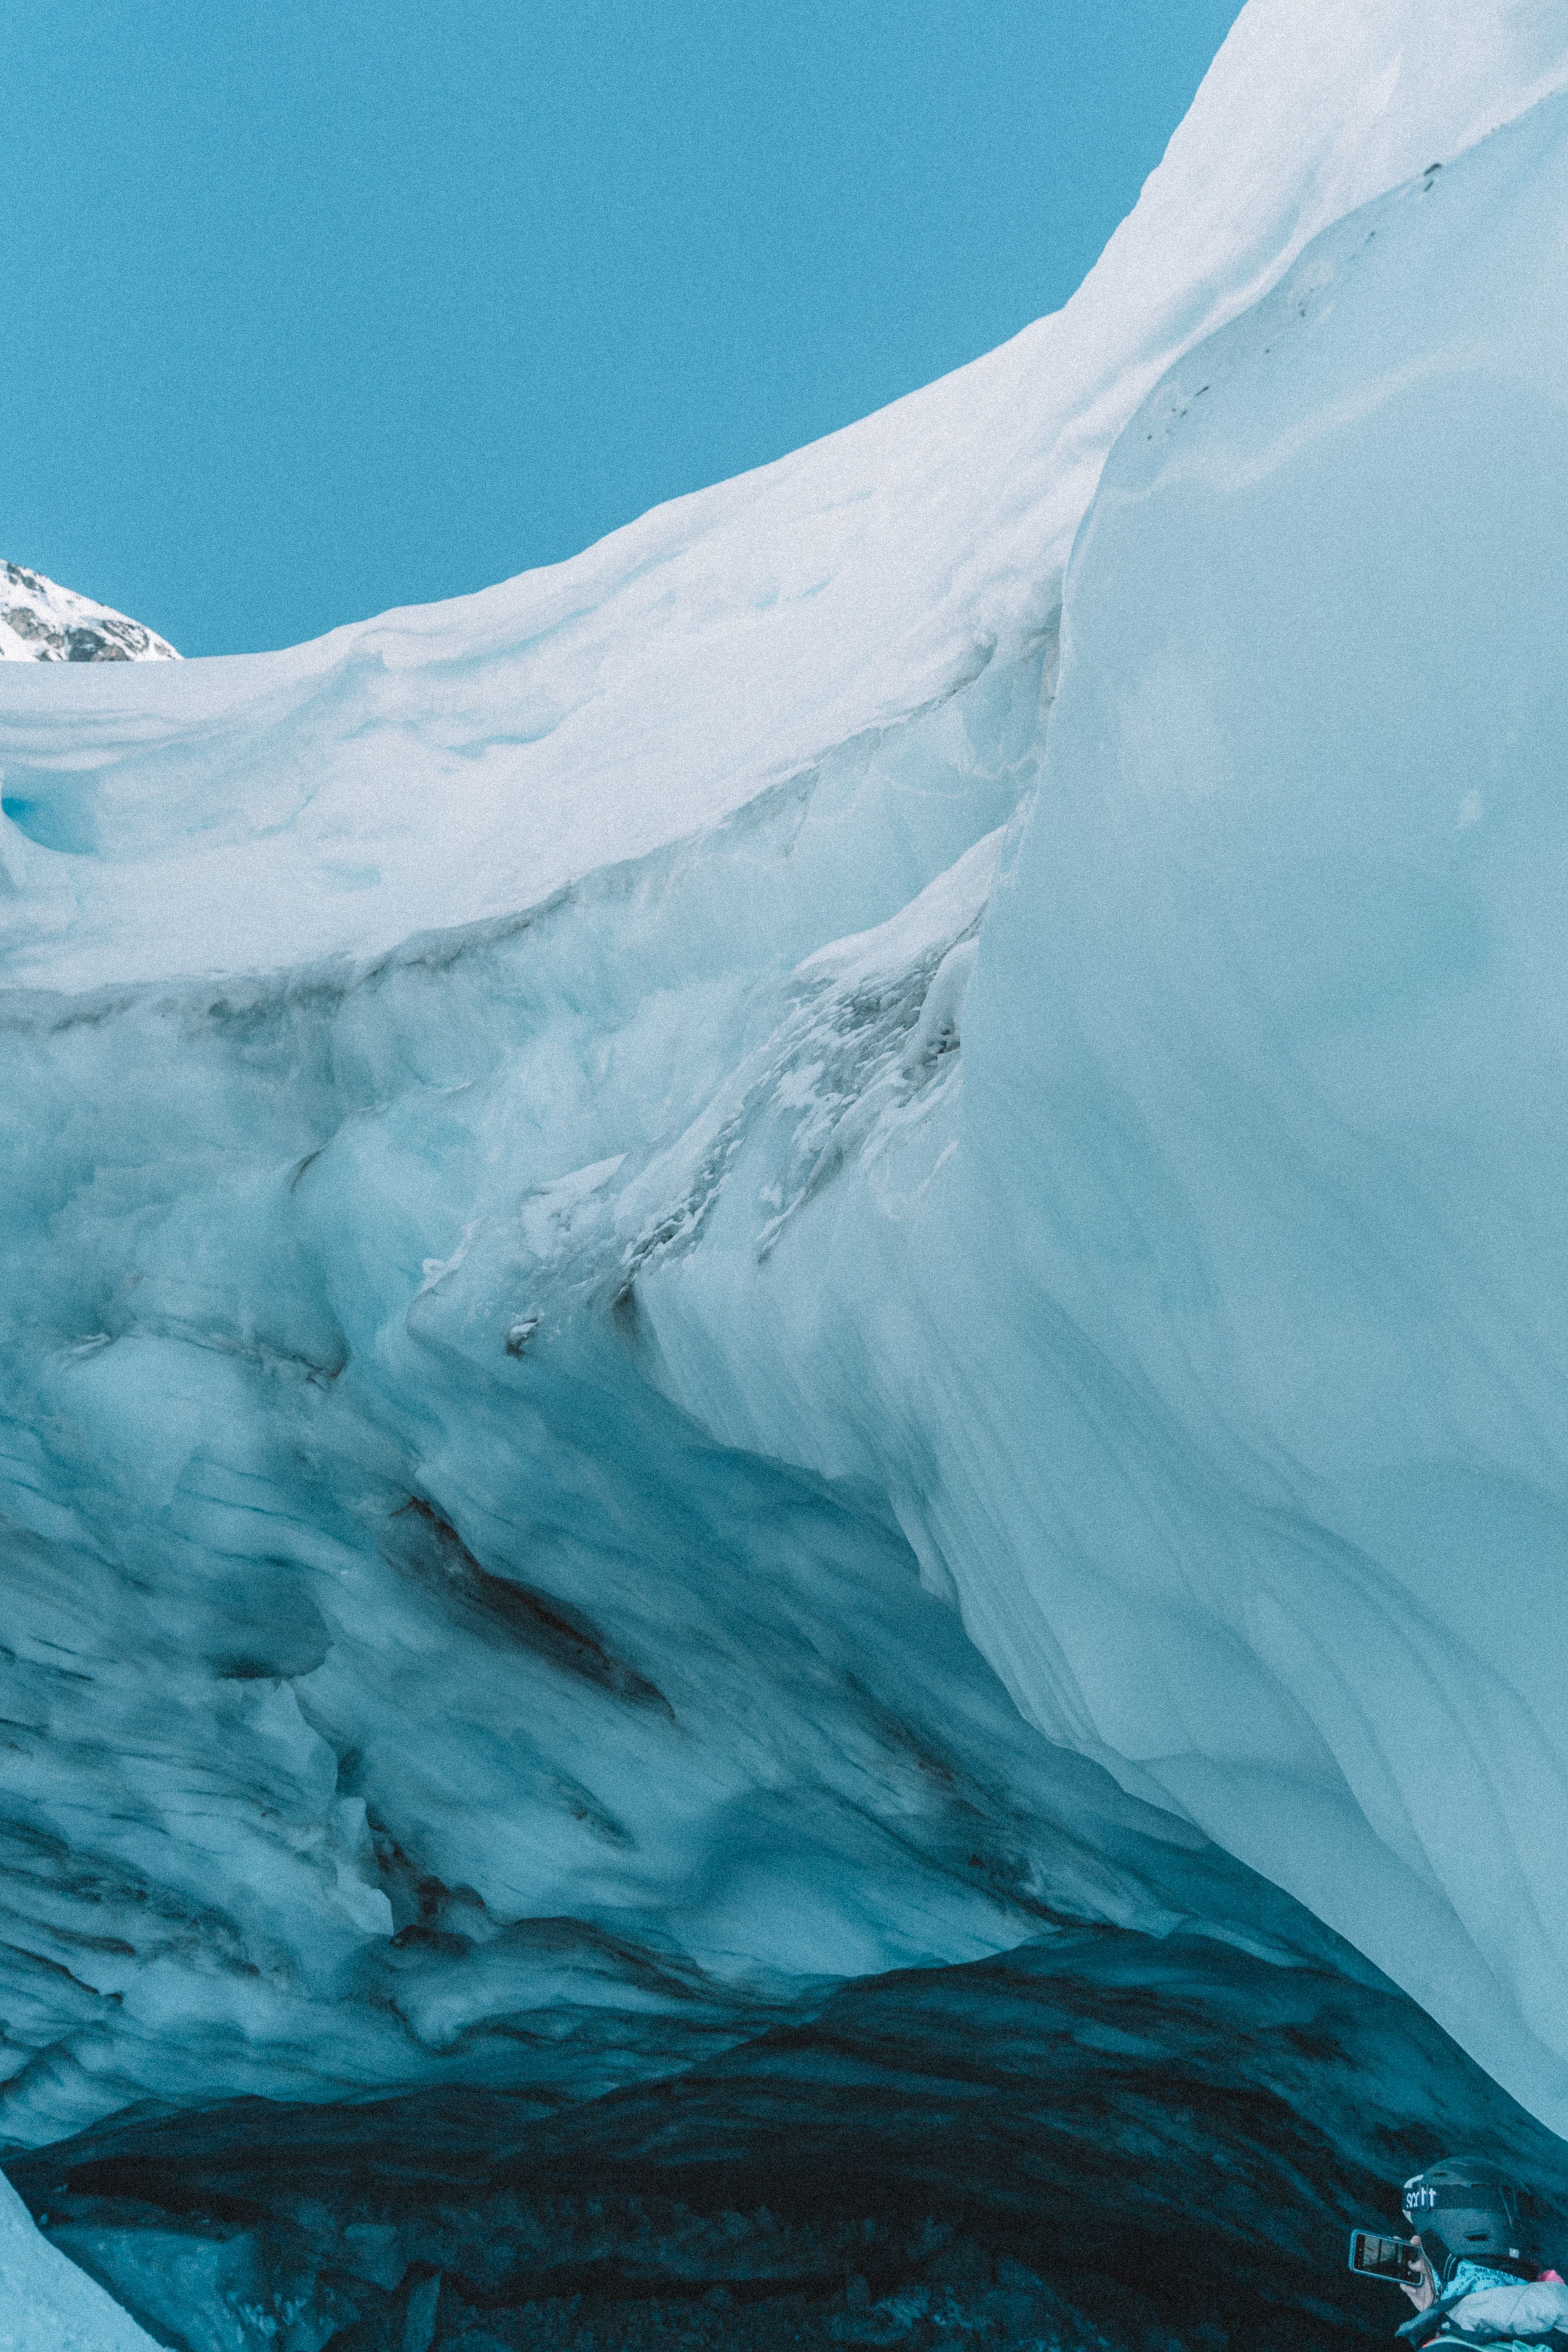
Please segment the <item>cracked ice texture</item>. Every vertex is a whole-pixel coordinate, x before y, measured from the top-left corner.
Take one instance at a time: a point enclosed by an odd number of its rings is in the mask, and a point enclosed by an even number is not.
[[[7,1370],[7,2134],[46,2139],[137,2097],[333,2096],[433,2077],[537,2086],[542,2105],[685,2065],[850,1976],[999,1951],[1068,1918],[1209,1929],[1283,1958],[1314,1949],[1310,1925],[1205,1843],[1212,1836],[1340,1927],[1545,2116],[1568,2115],[1549,1836],[1565,1797],[1551,1665],[1563,1633],[1553,1053],[1558,466],[1565,9],[1250,5],[1142,202],[1072,305],[967,371],[780,465],[658,512],[554,571],[254,660],[5,674]]]

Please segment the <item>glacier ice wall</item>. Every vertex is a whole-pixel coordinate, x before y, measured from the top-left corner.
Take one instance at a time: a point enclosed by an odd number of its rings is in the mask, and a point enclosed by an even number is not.
[[[673,1394],[738,1440],[888,1485],[911,1538],[1033,1720],[1196,1821],[1352,1937],[1500,2073],[1562,2117],[1568,1916],[1556,1855],[1568,1801],[1560,1692],[1568,1529],[1562,1344],[1565,1241],[1558,1185],[1563,822],[1563,240],[1568,216],[1568,112],[1553,98],[1521,124],[1327,232],[1276,291],[1169,374],[1113,451],[1068,573],[1060,691],[1041,783],[980,933],[963,1018],[962,1106],[912,1131],[889,1119],[859,1173],[765,1263],[747,1192],[785,1148],[758,1131],[713,1244],[643,1285]],[[823,1329],[823,1294],[853,1328]]]
[[[997,907],[973,1013],[975,1126],[1007,1137],[989,1171],[1037,1276],[1142,1424],[1106,1489],[1043,1496],[1050,1568],[1034,1591],[1085,1584],[1054,1566],[1115,1521],[1118,1577],[1171,1632],[1161,1671],[1117,1689],[1089,1662],[1097,1634],[1066,1594],[1047,1664],[1022,1626],[988,1645],[1032,1689],[1065,1664],[1100,1738],[1363,1945],[1505,2074],[1529,2065],[1475,2021],[1504,2003],[1557,2062],[1564,2052],[1568,1902],[1556,1856],[1568,1806],[1560,1672],[1565,1640],[1564,1229],[1558,1193],[1565,696],[1563,288],[1568,114],[1554,99],[1523,124],[1333,232],[1272,299],[1182,365],[1117,449],[1079,551],[1059,727],[1029,836]],[[1565,2079],[1555,2062],[1531,2075],[1560,2116]]]
[[[960,847],[978,817],[1005,815],[1033,768],[1041,658],[995,676],[709,836],[509,924],[411,949],[365,974],[14,1003],[5,1296],[26,1305],[5,1355],[9,1719],[5,2130],[46,2139],[139,2097],[347,2095],[424,2077],[536,2085],[547,2100],[689,2064],[846,1976],[983,1957],[1072,1917],[1169,1928],[1184,1918],[1299,1955],[1307,1925],[1216,1857],[1195,1832],[1032,1733],[920,1574],[886,1495],[716,1441],[647,1379],[640,1269],[699,1234],[733,1146],[724,1104],[773,1086],[779,992],[795,1065],[829,1058],[870,1111],[929,1095],[945,1057],[920,1043],[935,969],[980,919],[995,843]],[[800,964],[821,910],[895,905],[932,865],[939,879],[889,919],[898,984],[868,992],[854,946]],[[670,1197],[670,1131],[696,1134]]]
[[[1343,1931],[1550,2119],[1566,2114],[1560,1917],[1544,1854],[1563,1796],[1550,1675],[1563,1478],[1554,1381],[1554,528],[1568,10],[1251,4],[1144,198],[1073,304],[986,361],[813,451],[658,513],[556,571],[269,657],[99,672],[8,670],[0,697],[6,1150],[5,2020],[0,2135],[47,2141],[136,2100],[349,2096],[423,2080],[487,2081],[551,2104],[678,2069],[879,1969],[980,1959],[1076,1920],[1204,1932],[1294,1962],[1330,1944],[1247,1864]]]

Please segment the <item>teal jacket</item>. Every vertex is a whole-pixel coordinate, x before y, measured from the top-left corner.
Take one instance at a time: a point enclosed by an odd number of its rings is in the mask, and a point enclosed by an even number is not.
[[[1440,2347],[1488,2347],[1488,2352],[1506,2352],[1510,2346],[1568,2352],[1568,2285],[1554,2274],[1532,2281],[1468,2262],[1460,2263],[1441,2298],[1399,2328],[1397,2336],[1419,2352],[1440,2352]]]

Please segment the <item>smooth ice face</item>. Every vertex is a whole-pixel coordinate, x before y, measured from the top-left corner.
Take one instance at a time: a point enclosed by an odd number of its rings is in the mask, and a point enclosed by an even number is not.
[[[1047,1558],[1005,1652],[1009,1679],[1057,1719],[1034,1647],[1044,1618],[1095,1734],[1237,1852],[1252,1856],[1373,1952],[1492,2063],[1516,2068],[1485,2035],[1489,1994],[1560,2061],[1568,2042],[1568,1897],[1555,1855],[1568,1801],[1560,1666],[1568,1635],[1568,1449],[1563,1332],[1568,1248],[1561,1202],[1564,898],[1568,467],[1562,354],[1568,328],[1568,109],[1553,99],[1521,125],[1330,233],[1270,299],[1182,364],[1118,446],[1076,555],[1052,751],[1026,838],[985,931],[971,1015],[972,1108],[994,1214],[1027,1231],[1031,1271],[1125,1400],[1118,1454],[1068,1491],[1050,1469],[1032,1481]],[[1104,1668],[1115,1590],[1166,1633],[1132,1676]]]
[[[432,2080],[501,2083],[552,2103],[675,2070],[877,1970],[983,1958],[1073,1920],[1200,1929],[1288,1962],[1326,1948],[1314,1925],[1205,1842],[1207,1832],[1346,1931],[1545,2115],[1568,2116],[1558,1972],[1568,1940],[1541,1865],[1563,1796],[1548,1675],[1561,1459],[1555,1402],[1554,820],[1562,104],[1301,247],[1350,206],[1530,104],[1568,50],[1562,9],[1306,9],[1253,0],[1143,202],[1073,305],[977,367],[783,465],[661,512],[555,572],[258,660],[4,677],[6,1162],[4,1494],[9,1698],[5,2135],[47,2140],[138,2098],[337,2097]],[[1047,737],[1066,547],[1117,441],[1064,591],[1061,692]]]

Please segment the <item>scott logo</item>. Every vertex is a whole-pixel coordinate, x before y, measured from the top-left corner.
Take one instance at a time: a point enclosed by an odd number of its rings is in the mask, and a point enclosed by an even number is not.
[[[1411,2183],[1405,2189],[1404,2199],[1404,2209],[1408,2213],[1419,2210],[1436,2207],[1437,2200],[1436,2192],[1434,2189]]]

